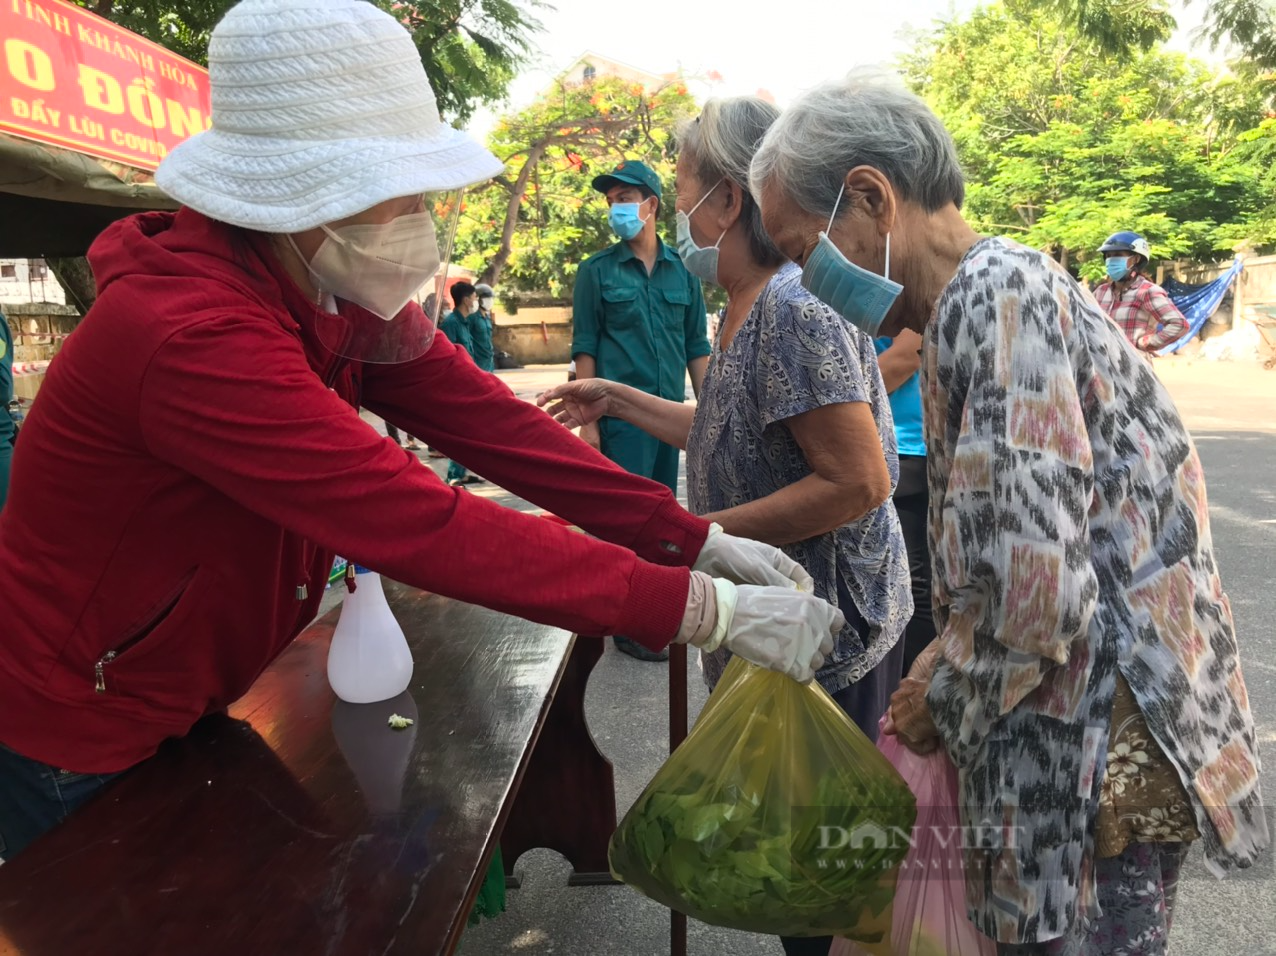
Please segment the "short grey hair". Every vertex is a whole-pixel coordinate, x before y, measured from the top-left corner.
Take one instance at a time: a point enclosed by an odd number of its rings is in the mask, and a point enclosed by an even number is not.
[[[964,201],[964,180],[953,139],[934,112],[894,76],[876,71],[854,71],[841,82],[824,83],[801,96],[771,127],[756,154],[750,170],[750,186],[756,198],[765,184],[772,183],[807,213],[831,216],[848,171],[859,166],[869,166],[884,174],[903,200],[916,203],[933,213],[953,202],[959,209]]]
[[[760,210],[749,190],[750,167],[759,144],[780,113],[775,106],[756,96],[709,99],[698,117],[683,122],[678,129],[679,152],[689,160],[697,179],[707,189],[724,179],[735,183],[743,189],[741,218],[747,231],[750,253],[758,264],[766,266],[780,265],[785,260],[762,226]]]

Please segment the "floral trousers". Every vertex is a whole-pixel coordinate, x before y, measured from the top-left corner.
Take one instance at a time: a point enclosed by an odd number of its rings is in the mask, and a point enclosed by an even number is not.
[[[1102,916],[1066,937],[1039,944],[997,944],[997,956],[1166,956],[1180,870],[1188,848],[1182,843],[1131,843],[1120,855],[1095,860],[1097,889]]]

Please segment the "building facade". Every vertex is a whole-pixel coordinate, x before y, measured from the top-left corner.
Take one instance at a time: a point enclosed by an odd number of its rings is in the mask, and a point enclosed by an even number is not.
[[[43,259],[0,259],[0,305],[16,303],[47,303],[66,304],[64,291]]]
[[[587,50],[570,65],[561,75],[561,82],[570,85],[587,83],[599,77],[617,77],[628,82],[639,84],[651,91],[677,78],[676,74],[655,74]]]

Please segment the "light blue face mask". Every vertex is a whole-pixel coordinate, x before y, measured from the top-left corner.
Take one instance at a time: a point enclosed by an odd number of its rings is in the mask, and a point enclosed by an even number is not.
[[[616,203],[609,208],[609,223],[614,233],[623,240],[628,241],[637,237],[642,231],[647,220],[641,217],[638,211],[640,203]]]
[[[678,251],[684,265],[691,274],[704,281],[718,285],[718,276],[719,246],[727,230],[724,230],[713,247],[704,247],[697,245],[691,234],[690,218],[724,180],[720,179],[692,208],[688,213],[676,212],[676,234]]]
[[[1129,273],[1129,260],[1125,257],[1113,257],[1105,259],[1105,268],[1108,276],[1115,281],[1120,281],[1126,278]]]
[[[831,228],[845,188],[843,184],[826,230],[820,233],[817,245],[804,263],[801,280],[803,287],[830,306],[848,322],[872,337],[876,337],[887,314],[902,291],[903,286],[889,279],[890,259],[890,234],[885,237],[885,276],[880,276],[851,263],[829,238],[828,232]]]

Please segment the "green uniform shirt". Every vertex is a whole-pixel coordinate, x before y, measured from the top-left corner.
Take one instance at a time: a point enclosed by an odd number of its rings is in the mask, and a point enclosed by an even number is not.
[[[467,317],[466,321],[469,333],[473,346],[471,353],[475,363],[480,368],[489,372],[495,370],[495,362],[491,323],[481,311],[476,310],[473,314]]]
[[[439,328],[454,345],[465,349],[474,358],[474,344],[471,337],[468,322],[455,310],[451,310],[439,324]]]
[[[3,508],[7,494],[15,428],[13,421],[6,406],[13,396],[12,383],[12,363],[13,359],[11,335],[7,319],[0,310],[0,508]]]
[[[690,275],[675,252],[661,242],[650,276],[627,242],[622,241],[586,259],[579,267],[574,290],[572,355],[586,354],[595,357],[598,377],[614,380],[670,400],[684,401],[686,368],[690,361],[710,354],[703,297],[699,280]]]

